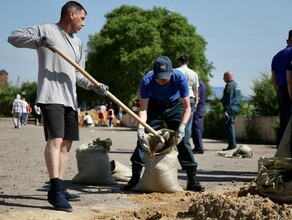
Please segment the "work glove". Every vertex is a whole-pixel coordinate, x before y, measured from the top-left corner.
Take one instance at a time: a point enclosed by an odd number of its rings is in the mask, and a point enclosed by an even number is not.
[[[56,44],[54,39],[51,38],[46,36],[41,36],[43,37],[40,37],[37,43],[38,45],[44,47],[48,48],[52,48]]]
[[[186,125],[187,124],[181,123],[176,133],[176,145],[180,143],[185,135],[185,129]]]
[[[106,94],[109,89],[109,87],[107,85],[100,83],[98,87],[94,86],[95,85],[91,86],[91,88],[92,90],[99,95],[104,96],[106,96]]]
[[[141,146],[147,146],[147,141],[145,139],[145,129],[143,128],[138,128],[137,131],[137,135],[138,141]]]

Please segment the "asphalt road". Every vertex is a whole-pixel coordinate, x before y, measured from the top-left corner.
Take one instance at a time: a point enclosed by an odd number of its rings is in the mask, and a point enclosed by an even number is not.
[[[0,213],[15,208],[49,208],[46,198],[48,175],[45,165],[43,153],[45,144],[43,132],[43,127],[29,124],[19,129],[15,129],[12,123],[12,119],[0,119]],[[249,183],[257,177],[258,161],[260,157],[273,157],[276,151],[275,146],[267,145],[248,145],[252,148],[254,155],[252,158],[228,158],[216,155],[216,152],[226,147],[226,143],[216,140],[204,139],[205,154],[195,154],[195,159],[198,163],[198,179],[205,187],[207,192],[222,191],[240,187]],[[105,201],[107,201],[113,206],[115,205],[110,198],[117,198],[123,193],[121,189],[125,182],[119,182],[119,186],[109,187],[100,187],[82,186],[71,183],[72,178],[78,173],[75,149],[83,143],[98,138],[103,139],[110,138],[113,142],[109,155],[110,160],[114,160],[119,162],[126,166],[131,167],[130,158],[135,146],[136,140],[136,131],[130,128],[106,127],[92,127],[88,128],[80,127],[80,141],[74,142],[68,164],[65,181],[69,190],[73,190],[83,196],[83,200],[77,204],[80,206],[85,206],[90,204],[98,205],[99,207],[107,205]],[[186,186],[186,174],[179,169],[178,174],[179,183],[184,189]],[[123,203],[116,206],[128,205]],[[238,143],[239,146],[244,143]],[[92,196],[97,194],[101,196]]]

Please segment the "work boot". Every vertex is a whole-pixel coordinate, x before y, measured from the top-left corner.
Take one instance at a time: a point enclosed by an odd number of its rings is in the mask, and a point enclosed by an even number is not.
[[[197,179],[196,178],[196,174],[197,166],[187,169],[187,175],[188,179],[187,186],[187,190],[192,191],[199,192],[203,192],[205,191],[205,187],[201,185]]]
[[[62,191],[62,187],[61,185],[62,181],[58,178],[53,178],[51,179],[50,180],[50,184],[51,186],[48,192],[47,197],[48,202],[52,205],[54,209],[68,212],[72,212],[73,210]]]
[[[72,194],[66,191],[67,190],[63,188],[62,191],[62,192],[65,197],[67,201],[80,201],[80,196],[75,194]]]
[[[128,183],[124,186],[124,191],[132,191],[132,190],[138,183],[140,179],[140,176],[142,171],[142,167],[141,165],[136,163],[132,163],[132,176]]]
[[[48,195],[48,202],[52,205],[54,209],[68,212],[72,212],[73,211],[72,207],[67,200],[62,192],[63,191],[55,191],[49,190]]]
[[[75,194],[72,194],[66,191],[66,189],[61,185],[63,185],[62,180],[63,179],[59,179],[60,184],[62,192],[65,197],[67,201],[80,201],[80,196]]]

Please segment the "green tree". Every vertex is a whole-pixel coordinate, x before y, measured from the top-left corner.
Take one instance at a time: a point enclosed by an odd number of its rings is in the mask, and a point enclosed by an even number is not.
[[[205,114],[204,121],[204,137],[212,138],[217,139],[221,139],[225,138],[225,130],[223,122],[223,106],[221,102],[218,98],[215,98],[210,104],[210,110]]]
[[[129,104],[136,98],[138,86],[142,77],[148,70],[152,69],[154,58],[160,55],[165,55],[171,58],[173,62],[173,67],[177,67],[177,58],[184,53],[190,56],[190,67],[198,71],[206,83],[208,83],[208,77],[213,67],[212,63],[208,62],[205,56],[206,41],[200,35],[196,33],[196,28],[188,23],[187,19],[178,13],[171,12],[164,8],[157,8],[155,7],[151,10],[144,10],[139,7],[124,5],[105,15],[107,21],[100,32],[93,35],[89,36],[88,53],[86,68],[90,74],[100,82],[109,85],[110,91],[118,97],[124,103]]]
[[[30,103],[32,105],[34,104],[36,100],[37,90],[37,83],[35,82],[23,82],[20,88],[21,93],[20,91],[21,98],[22,97],[24,97],[28,103]]]
[[[253,106],[253,111],[255,116],[277,116],[278,114],[278,108],[276,100],[276,95],[274,91],[272,86],[272,82],[270,74],[266,73],[261,73],[259,79],[253,80],[253,84],[252,89],[254,93],[254,94],[251,98],[251,103]]]

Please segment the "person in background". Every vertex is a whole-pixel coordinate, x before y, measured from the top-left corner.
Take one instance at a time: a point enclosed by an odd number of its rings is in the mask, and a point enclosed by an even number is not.
[[[110,102],[108,106],[107,114],[108,122],[108,126],[111,127],[112,127],[112,122],[114,118],[114,110],[112,102]]]
[[[83,125],[84,127],[91,126],[95,123],[94,122],[91,115],[90,115],[86,112],[84,117],[83,120]]]
[[[27,119],[29,112],[29,106],[26,100],[25,99],[24,97],[22,100],[22,110],[21,121],[21,125],[26,125],[27,123]]]
[[[290,30],[288,34],[288,39],[286,40],[287,46],[276,54],[273,58],[271,63],[272,77],[272,83],[275,93],[276,93],[277,103],[279,107],[279,116],[280,124],[279,128],[277,132],[277,146],[278,148],[282,138],[287,125],[290,118],[291,112],[291,104],[288,89],[286,73],[287,67],[289,64],[289,58],[292,52],[291,50],[292,46],[292,30]]]
[[[226,84],[223,92],[223,96],[221,100],[223,105],[224,113],[223,112],[224,121],[224,125],[226,130],[226,134],[228,143],[228,147],[224,149],[222,149],[223,151],[236,149],[236,136],[234,124],[235,118],[239,112],[239,108],[241,99],[241,91],[239,85],[234,81],[232,72],[231,71],[227,71],[226,73],[225,71],[223,78]]]
[[[186,146],[184,141],[182,141],[185,134],[185,128],[190,116],[191,112],[188,83],[183,73],[175,69],[172,69],[172,62],[167,56],[159,56],[154,60],[153,70],[149,71],[142,79],[140,85],[140,106],[138,114],[140,118],[155,130],[161,129],[165,126],[170,129],[176,131],[178,155],[178,159],[183,170],[186,170],[188,180],[186,190],[202,192],[206,189],[200,184],[196,178],[197,167],[198,165],[194,158],[191,147]],[[145,150],[142,147],[140,143],[145,142],[145,129],[142,124],[138,124],[137,134],[138,138],[136,147],[131,157],[132,167],[132,176],[128,183],[124,187],[124,191],[130,191],[138,184],[144,163],[143,159]]]
[[[16,100],[15,98],[12,105],[12,109],[11,112],[13,116],[13,123],[15,128],[19,129],[21,125],[21,117],[23,109],[23,103],[19,94],[17,94],[16,96]]]
[[[34,107],[36,121],[36,125],[39,125],[41,122],[41,111],[40,107],[35,104]]]
[[[198,92],[199,100],[197,105],[196,110],[194,113],[193,123],[192,128],[192,138],[194,145],[193,153],[196,154],[203,154],[204,152],[204,148],[202,140],[204,127],[204,111],[206,99],[207,92],[207,88],[205,83],[199,78],[199,88]]]
[[[176,69],[180,71],[185,75],[185,76],[188,83],[190,102],[191,108],[191,112],[189,120],[186,125],[185,135],[183,139],[184,144],[189,148],[192,149],[192,147],[190,141],[192,133],[192,129],[194,113],[196,110],[197,105],[199,100],[198,93],[199,84],[198,77],[197,73],[188,67],[189,61],[189,57],[185,55],[181,55],[178,59],[180,67]]]
[[[105,116],[106,110],[107,108],[105,104],[103,102],[99,107],[99,118],[100,124],[101,126],[105,126],[106,125]]]
[[[124,111],[122,107],[119,107],[118,118],[120,122],[120,126],[123,126],[123,113]]]
[[[81,30],[85,25],[84,21],[87,15],[85,8],[77,2],[73,1],[68,1],[61,9],[60,19],[58,23],[44,24],[37,25],[27,28],[14,30],[7,41],[16,47],[34,49],[37,51],[39,64],[38,73],[38,83],[36,104],[40,106],[43,118],[44,129],[46,144],[44,154],[50,182],[50,187],[47,196],[48,201],[55,209],[69,212],[73,211],[72,207],[68,201],[73,201],[80,200],[78,195],[71,194],[65,190],[62,184],[68,160],[68,156],[74,140],[79,140],[78,107],[76,85],[88,90],[92,90],[100,95],[106,95],[108,87],[101,83],[99,87],[96,87],[85,77],[59,55],[51,50],[54,46],[58,48],[83,68],[85,67],[85,55],[82,42],[75,34]]]

